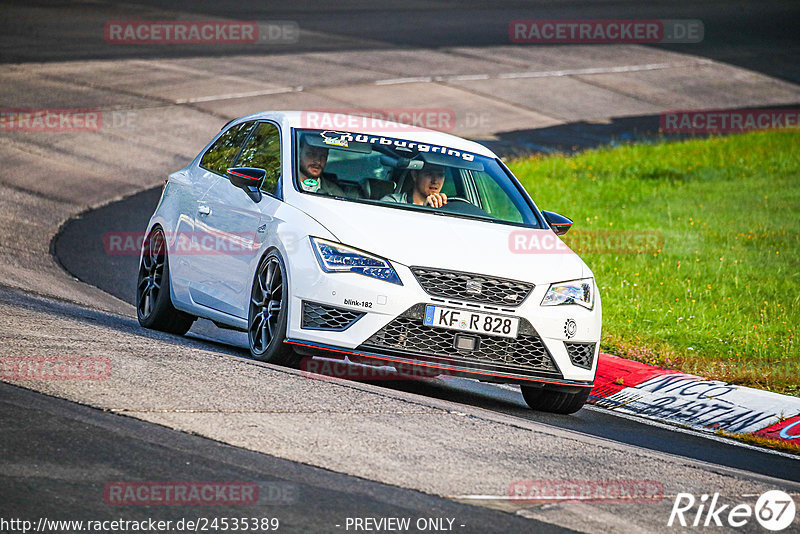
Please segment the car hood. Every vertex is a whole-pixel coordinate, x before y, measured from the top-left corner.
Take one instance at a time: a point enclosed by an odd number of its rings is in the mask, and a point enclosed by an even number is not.
[[[484,274],[541,284],[592,276],[583,261],[550,230],[536,230],[457,217],[430,214],[332,199],[315,197],[300,208],[328,229],[342,243],[408,266],[421,266]]]

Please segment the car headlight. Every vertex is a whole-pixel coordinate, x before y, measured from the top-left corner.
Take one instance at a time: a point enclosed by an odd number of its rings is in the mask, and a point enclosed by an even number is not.
[[[321,268],[326,272],[352,272],[375,278],[400,285],[403,285],[399,277],[389,261],[342,244],[315,237],[309,237]]]
[[[589,309],[593,309],[594,299],[594,280],[590,278],[551,284],[541,304],[543,306],[549,306],[569,304],[576,304]]]

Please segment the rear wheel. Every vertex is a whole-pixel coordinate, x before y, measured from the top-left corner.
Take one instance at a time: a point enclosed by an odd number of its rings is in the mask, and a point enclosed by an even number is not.
[[[170,291],[169,265],[164,234],[160,228],[156,228],[148,237],[143,245],[143,252],[138,276],[137,291],[137,317],[141,326],[170,333],[182,335],[188,331],[194,321],[194,317],[176,309],[171,302]]]
[[[588,399],[590,388],[586,387],[572,388],[562,387],[556,388],[525,386],[521,386],[522,395],[529,407],[535,410],[561,414],[571,414],[576,412],[581,409]]]
[[[256,272],[252,287],[248,318],[248,336],[251,355],[257,360],[288,366],[298,366],[300,358],[289,345],[285,343],[288,318],[288,289],[285,266],[278,252],[272,251],[261,262]]]

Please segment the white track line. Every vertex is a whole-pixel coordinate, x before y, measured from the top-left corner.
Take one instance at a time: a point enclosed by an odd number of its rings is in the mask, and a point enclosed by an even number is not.
[[[397,78],[374,81],[374,85],[392,85],[412,83],[448,82],[499,79],[542,78],[597,74],[609,74],[659,70],[713,64],[714,60],[704,59],[698,59],[681,62],[654,63],[635,65],[629,65],[606,67],[569,69],[545,71],[536,71],[503,73],[494,75],[486,74],[442,76],[428,76]]]
[[[267,89],[255,91],[216,95],[174,100],[175,104],[182,104],[197,103],[244,98],[259,96],[265,96],[269,95],[290,93],[303,91],[303,86],[296,86],[294,87],[284,87],[272,89]]]
[[[559,77],[598,74],[625,73],[688,67],[709,64],[713,64],[714,60],[702,59],[682,62],[656,63],[607,67],[521,72],[503,73],[494,75],[488,74],[477,74],[442,76],[428,76],[408,77],[378,80],[372,83],[378,86],[397,85],[415,83],[447,83],[469,81],[477,81],[495,79],[517,79]],[[296,86],[237,93],[224,94],[174,100],[175,104],[187,104],[208,102],[296,92],[304,91],[304,86]]]
[[[555,495],[551,496],[547,496],[540,499],[530,498],[521,498],[517,496],[501,495],[450,495],[446,498],[454,499],[487,500],[518,501],[527,504],[535,504],[537,500],[550,501],[565,501],[572,502],[585,501],[602,503],[603,500],[618,501],[623,500],[618,497],[614,498],[588,497],[584,498],[578,497],[563,497]],[[732,495],[726,494],[722,496],[729,497],[752,498],[761,496],[759,494],[746,494]],[[798,496],[800,493],[796,492],[785,492],[792,496]],[[669,498],[677,496],[665,494],[661,498]]]
[[[374,82],[375,85],[390,85],[412,83],[417,83],[424,82],[422,83],[432,82],[435,78],[431,76],[426,76],[424,77],[411,77],[380,80]]]
[[[713,63],[713,60],[696,60],[696,61],[677,63],[661,63],[608,67],[570,69],[551,71],[529,72],[501,74],[497,76],[500,79],[534,78],[551,77],[558,77],[580,75],[621,73],[657,70],[662,70],[672,68],[679,68]]]

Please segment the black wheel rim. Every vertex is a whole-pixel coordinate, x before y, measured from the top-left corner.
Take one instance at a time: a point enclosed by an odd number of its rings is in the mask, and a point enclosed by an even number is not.
[[[251,349],[255,355],[261,355],[266,352],[277,332],[279,318],[283,304],[283,280],[281,266],[279,260],[274,257],[270,257],[260,266],[254,282],[250,306],[248,334]]]
[[[161,288],[164,273],[165,257],[165,245],[162,231],[158,231],[150,235],[145,243],[140,267],[137,291],[137,309],[141,318],[148,318],[152,313]]]

